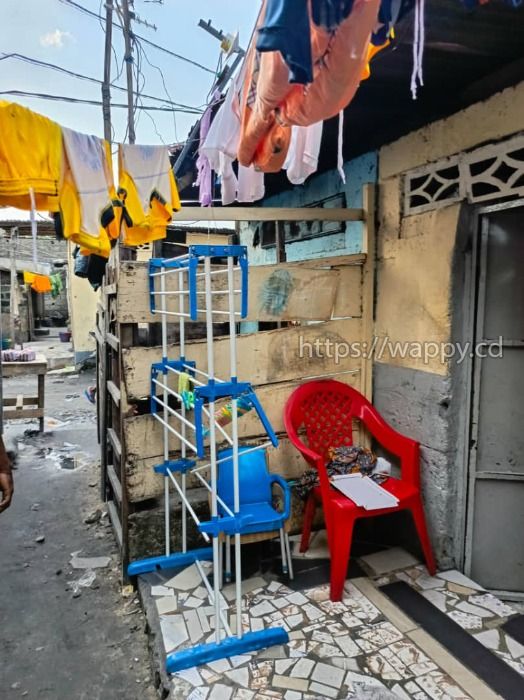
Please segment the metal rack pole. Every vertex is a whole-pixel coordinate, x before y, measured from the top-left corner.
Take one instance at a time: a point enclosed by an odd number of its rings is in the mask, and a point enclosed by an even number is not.
[[[211,263],[210,258],[206,257],[204,262],[206,301],[206,326],[208,371],[210,382],[214,382],[214,358],[213,335],[212,300],[211,289]],[[213,536],[213,575],[215,606],[215,622],[216,626],[215,633],[216,642],[220,643],[221,639],[220,610],[220,575],[219,536]],[[215,520],[218,516],[217,493],[217,465],[215,421],[210,419],[209,431],[211,472],[211,518]],[[215,401],[209,401],[209,413],[214,418],[215,410]]]
[[[170,490],[169,479],[166,474],[164,477],[164,497],[165,519],[165,553],[168,557],[171,551],[170,540]],[[164,463],[167,463],[169,459],[169,433],[168,426],[169,422],[168,405],[168,393],[165,387],[163,390],[163,449]],[[162,355],[163,363],[167,363],[167,326],[166,305],[166,296],[162,293],[161,298],[162,324],[161,323],[162,342]],[[165,293],[165,276],[161,276],[160,281],[161,291]],[[167,384],[167,372],[164,368],[164,384]]]

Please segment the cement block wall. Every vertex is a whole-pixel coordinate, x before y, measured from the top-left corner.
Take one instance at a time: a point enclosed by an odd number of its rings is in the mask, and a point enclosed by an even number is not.
[[[460,273],[460,218],[466,207],[458,204],[412,216],[402,216],[403,175],[411,169],[509,136],[522,130],[524,109],[524,82],[458,113],[410,134],[381,149],[379,156],[378,220],[375,333],[379,338],[374,368],[374,402],[383,415],[393,426],[420,441],[422,484],[430,532],[440,566],[461,565],[465,537],[460,526],[465,510],[463,487],[468,472],[464,457],[467,435],[463,427],[468,410],[467,395],[463,389],[463,370],[450,361],[436,357],[423,360],[423,344],[461,341],[458,320],[465,288]],[[402,357],[394,349],[409,348]]]

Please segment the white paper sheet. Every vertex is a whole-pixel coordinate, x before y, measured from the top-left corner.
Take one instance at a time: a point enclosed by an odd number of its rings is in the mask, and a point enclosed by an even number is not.
[[[331,480],[333,485],[346,496],[359,506],[363,507],[367,510],[373,510],[398,506],[398,499],[368,477],[358,474],[338,475],[334,476]]]

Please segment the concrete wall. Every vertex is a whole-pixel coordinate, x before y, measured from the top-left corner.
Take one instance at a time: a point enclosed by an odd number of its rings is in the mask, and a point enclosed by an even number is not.
[[[70,323],[74,353],[75,363],[81,362],[95,350],[96,345],[94,337],[89,332],[94,330],[96,321],[96,309],[99,296],[99,292],[94,291],[87,279],[80,278],[74,275],[74,260],[71,253],[71,245],[69,246],[68,265],[69,272],[68,279],[68,290],[70,305]]]
[[[374,401],[384,417],[400,430],[420,441],[422,446],[422,480],[428,519],[434,548],[441,565],[461,564],[463,549],[463,533],[460,527],[464,514],[463,484],[467,467],[464,456],[466,432],[459,427],[465,425],[468,410],[467,393],[463,391],[466,365],[460,367],[438,356],[424,360],[424,344],[463,340],[458,320],[465,291],[463,269],[465,263],[460,240],[464,233],[460,219],[467,206],[456,204],[441,209],[406,217],[401,212],[403,176],[407,171],[433,161],[509,136],[522,130],[524,109],[524,82],[478,104],[408,135],[381,149],[379,156],[379,172],[376,313],[377,355],[374,374]]]

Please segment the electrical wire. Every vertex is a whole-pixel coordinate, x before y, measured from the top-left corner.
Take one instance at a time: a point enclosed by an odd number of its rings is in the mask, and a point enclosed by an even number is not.
[[[61,95],[55,95],[44,93],[31,92],[18,90],[7,90],[0,91],[0,95],[8,95],[24,97],[31,97],[50,100],[51,101],[62,101],[72,103],[84,104],[96,106],[102,106],[102,102],[98,100],[87,99]],[[200,116],[202,112],[199,110],[167,107],[144,105],[146,106],[139,106],[138,109],[146,111],[171,112],[174,111],[182,113],[193,114]],[[111,103],[111,107],[128,109],[128,104],[116,103]]]
[[[12,58],[40,67],[57,71],[75,78],[94,83],[102,86],[104,82],[96,78],[75,72],[58,65],[29,57],[22,54],[15,53],[3,54],[0,55],[0,61]],[[200,112],[201,110],[197,107],[174,102],[166,99],[144,94],[141,94],[142,97],[153,101],[179,108]],[[127,92],[126,88],[112,84],[113,88],[122,92]]]
[[[162,82],[164,90],[170,102],[173,100],[168,90],[164,74],[161,68],[151,62],[149,58],[140,41],[141,40],[136,40],[136,44],[138,51],[150,66],[158,71],[160,75]],[[175,142],[178,142],[178,134],[176,116],[175,112],[173,112],[173,122],[174,128]]]
[[[133,34],[136,38],[152,47],[169,55],[179,60],[199,68],[209,73],[214,74],[213,70],[207,67],[202,64],[187,57],[176,53],[166,48],[155,43],[144,37],[137,34]],[[62,4],[70,6],[87,15],[99,20],[105,18],[73,0],[57,0]],[[119,24],[113,21],[113,25],[120,29],[123,29]]]

